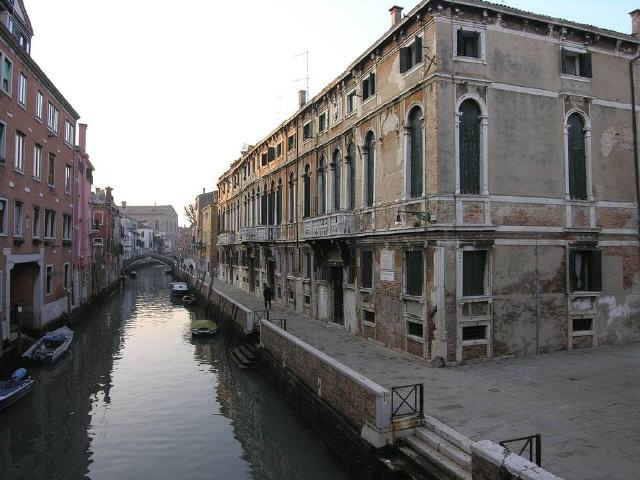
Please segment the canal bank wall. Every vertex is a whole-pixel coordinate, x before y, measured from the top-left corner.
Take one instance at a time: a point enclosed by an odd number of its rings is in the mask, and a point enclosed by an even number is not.
[[[245,336],[255,335],[255,329],[259,330],[258,368],[289,405],[322,442],[346,471],[356,478],[386,480],[412,478],[447,480],[451,479],[476,480],[563,480],[539,466],[489,440],[473,442],[448,426],[441,424],[433,447],[436,458],[429,454],[419,459],[402,454],[407,450],[398,448],[405,438],[410,437],[421,427],[420,419],[413,418],[393,421],[390,391],[358,373],[286,331],[286,323],[279,319],[266,320],[264,312],[252,310],[206,282],[183,275],[183,279],[188,282],[206,304],[232,326],[236,335]],[[453,438],[462,439],[468,444],[469,469],[463,472],[453,464],[451,470],[447,462],[437,461]],[[431,418],[428,423],[439,422]]]

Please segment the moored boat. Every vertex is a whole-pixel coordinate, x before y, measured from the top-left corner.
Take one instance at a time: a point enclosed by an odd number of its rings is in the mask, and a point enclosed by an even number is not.
[[[192,335],[197,336],[205,336],[215,335],[218,330],[218,326],[214,321],[210,320],[196,320],[191,323],[191,331]]]
[[[22,356],[36,362],[48,364],[56,362],[69,347],[73,339],[74,332],[66,326],[64,326],[48,333],[33,344]]]
[[[20,368],[13,373],[11,379],[0,382],[0,410],[8,407],[22,398],[33,389],[34,380],[30,376],[26,369]]]
[[[188,293],[188,287],[186,283],[184,282],[172,282],[171,281],[170,286],[171,295],[179,296],[181,297]]]
[[[188,305],[192,305],[196,303],[197,299],[194,295],[186,295],[182,297],[182,300],[183,304]]]

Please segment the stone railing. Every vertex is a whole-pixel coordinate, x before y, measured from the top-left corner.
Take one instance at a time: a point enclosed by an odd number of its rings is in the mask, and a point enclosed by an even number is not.
[[[255,227],[245,227],[240,229],[238,236],[238,243],[243,243],[250,242],[255,240]]]
[[[303,234],[303,238],[324,238],[346,236],[355,233],[356,227],[355,216],[353,212],[336,212],[324,216],[307,219],[304,220]]]
[[[233,232],[224,232],[226,233],[222,233],[218,234],[218,245],[221,246],[231,245],[235,243],[235,233]]]
[[[255,241],[271,241],[278,240],[278,230],[277,226],[273,225],[264,225],[255,227]]]

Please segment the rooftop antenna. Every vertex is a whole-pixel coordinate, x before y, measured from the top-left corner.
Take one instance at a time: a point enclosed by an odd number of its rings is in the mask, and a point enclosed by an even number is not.
[[[297,82],[305,80],[306,82],[306,86],[307,98],[311,97],[310,96],[309,87],[309,52],[308,50],[295,55],[293,56],[295,57],[299,57],[304,55],[306,58],[306,76],[302,78],[296,80],[293,82]]]

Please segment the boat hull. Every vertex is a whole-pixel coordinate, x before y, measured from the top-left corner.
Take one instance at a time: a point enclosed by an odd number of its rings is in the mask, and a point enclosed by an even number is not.
[[[51,364],[56,362],[69,348],[73,340],[74,332],[66,327],[61,327],[61,328],[53,331],[44,336],[34,343],[22,356],[36,363],[45,364]],[[55,337],[59,336],[64,339],[59,344],[54,347],[47,347],[46,342],[47,338],[52,336]]]
[[[34,380],[29,378],[30,379],[14,382],[12,387],[8,386],[10,382],[4,382],[4,384],[0,384],[0,410],[5,409],[12,405],[28,394],[33,388]]]

